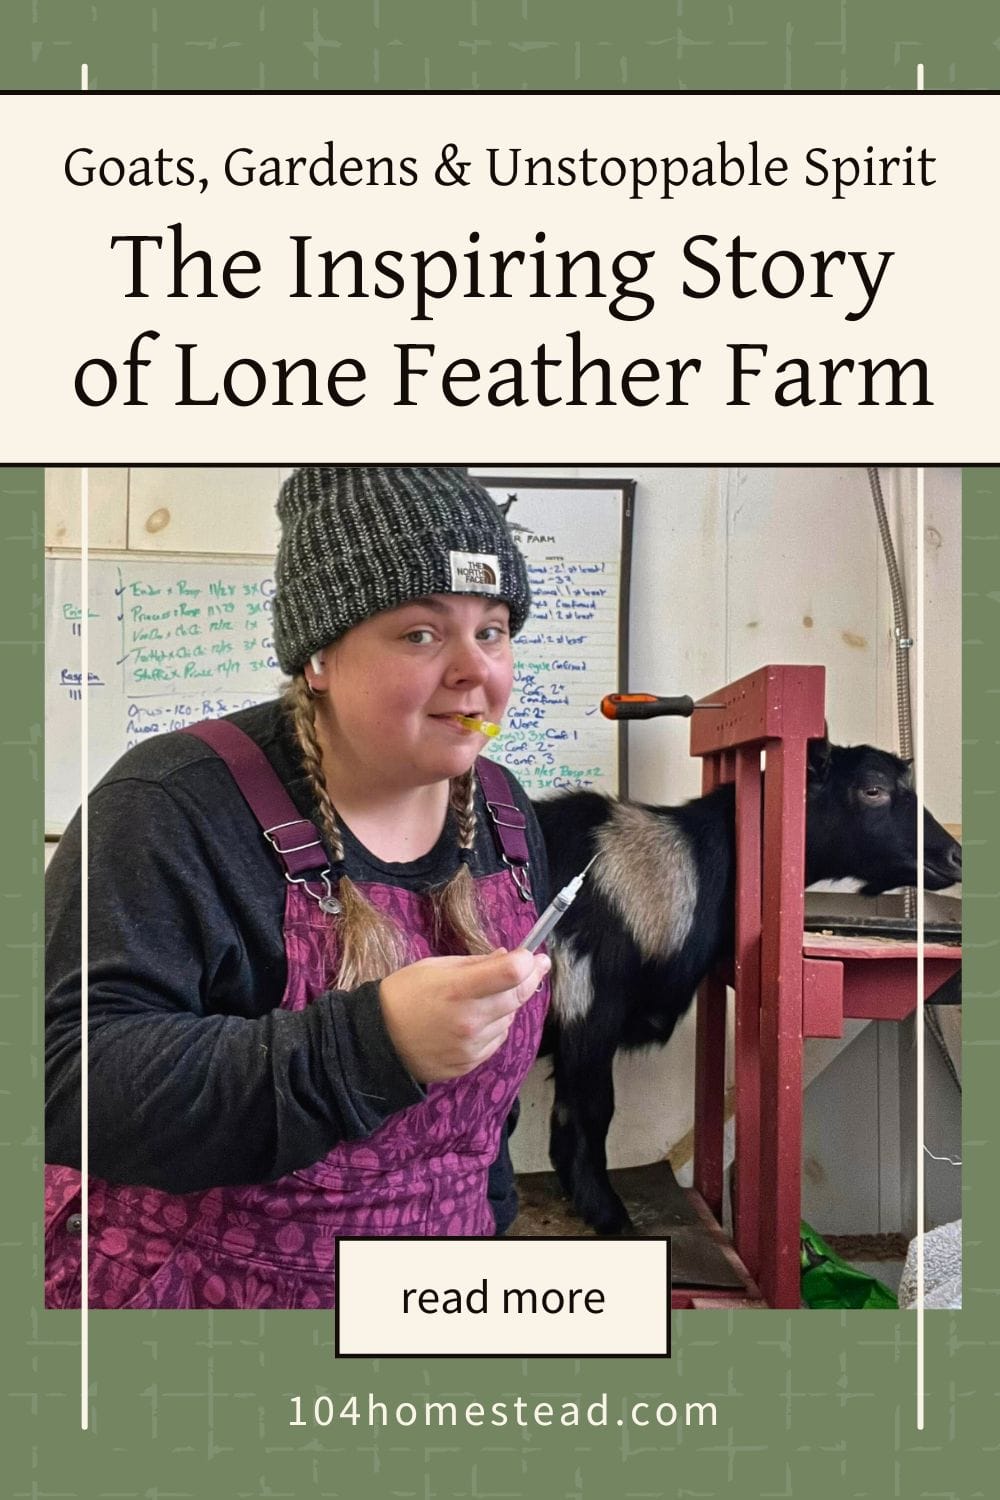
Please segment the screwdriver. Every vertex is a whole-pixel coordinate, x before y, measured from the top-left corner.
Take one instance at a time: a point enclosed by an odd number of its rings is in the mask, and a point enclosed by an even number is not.
[[[696,710],[725,708],[725,704],[697,702],[687,695],[675,696],[663,696],[641,693],[631,694],[609,694],[601,700],[601,712],[607,719],[616,720],[647,719],[666,715],[688,717]]]

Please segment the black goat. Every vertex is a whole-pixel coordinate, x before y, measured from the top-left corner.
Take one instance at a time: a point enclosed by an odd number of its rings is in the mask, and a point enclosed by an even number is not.
[[[706,973],[734,947],[734,789],[728,785],[676,808],[617,802],[596,793],[571,792],[535,804],[548,850],[553,890],[562,887],[596,853],[600,855],[576,902],[553,935],[556,983],[546,1049],[554,1054],[555,1095],[549,1151],[562,1186],[579,1214],[602,1235],[629,1229],[628,1213],[607,1178],[605,1143],[614,1108],[612,1061],[616,1050],[666,1043]],[[907,763],[871,746],[837,747],[824,740],[810,744],[807,786],[806,883],[851,876],[861,880],[866,895],[916,883],[917,804]],[[961,847],[924,809],[924,879],[927,890],[941,889],[961,879]]]

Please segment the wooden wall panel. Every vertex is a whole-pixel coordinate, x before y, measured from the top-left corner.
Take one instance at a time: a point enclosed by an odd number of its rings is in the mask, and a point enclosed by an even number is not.
[[[90,468],[88,475],[89,497],[89,545],[93,550],[123,550],[127,544],[128,470],[124,468]],[[46,548],[79,549],[82,541],[80,519],[81,470],[77,468],[46,468],[45,473],[45,544]]]
[[[197,554],[256,555],[273,556],[279,537],[275,506],[283,472],[277,468],[139,468],[130,470],[128,548],[138,552],[164,551]]]

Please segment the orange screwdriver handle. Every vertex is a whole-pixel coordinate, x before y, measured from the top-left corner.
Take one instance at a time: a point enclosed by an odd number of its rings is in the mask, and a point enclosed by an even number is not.
[[[602,699],[601,706],[602,715],[612,720],[642,720],[662,716],[674,716],[689,717],[695,709],[695,702],[689,695],[675,696],[661,696],[649,694],[611,694]]]

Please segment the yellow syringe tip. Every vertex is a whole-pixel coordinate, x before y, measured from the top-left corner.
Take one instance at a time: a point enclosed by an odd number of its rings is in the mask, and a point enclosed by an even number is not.
[[[455,715],[456,720],[466,728],[479,733],[491,739],[499,735],[500,731],[500,726],[494,723],[465,715]]]

